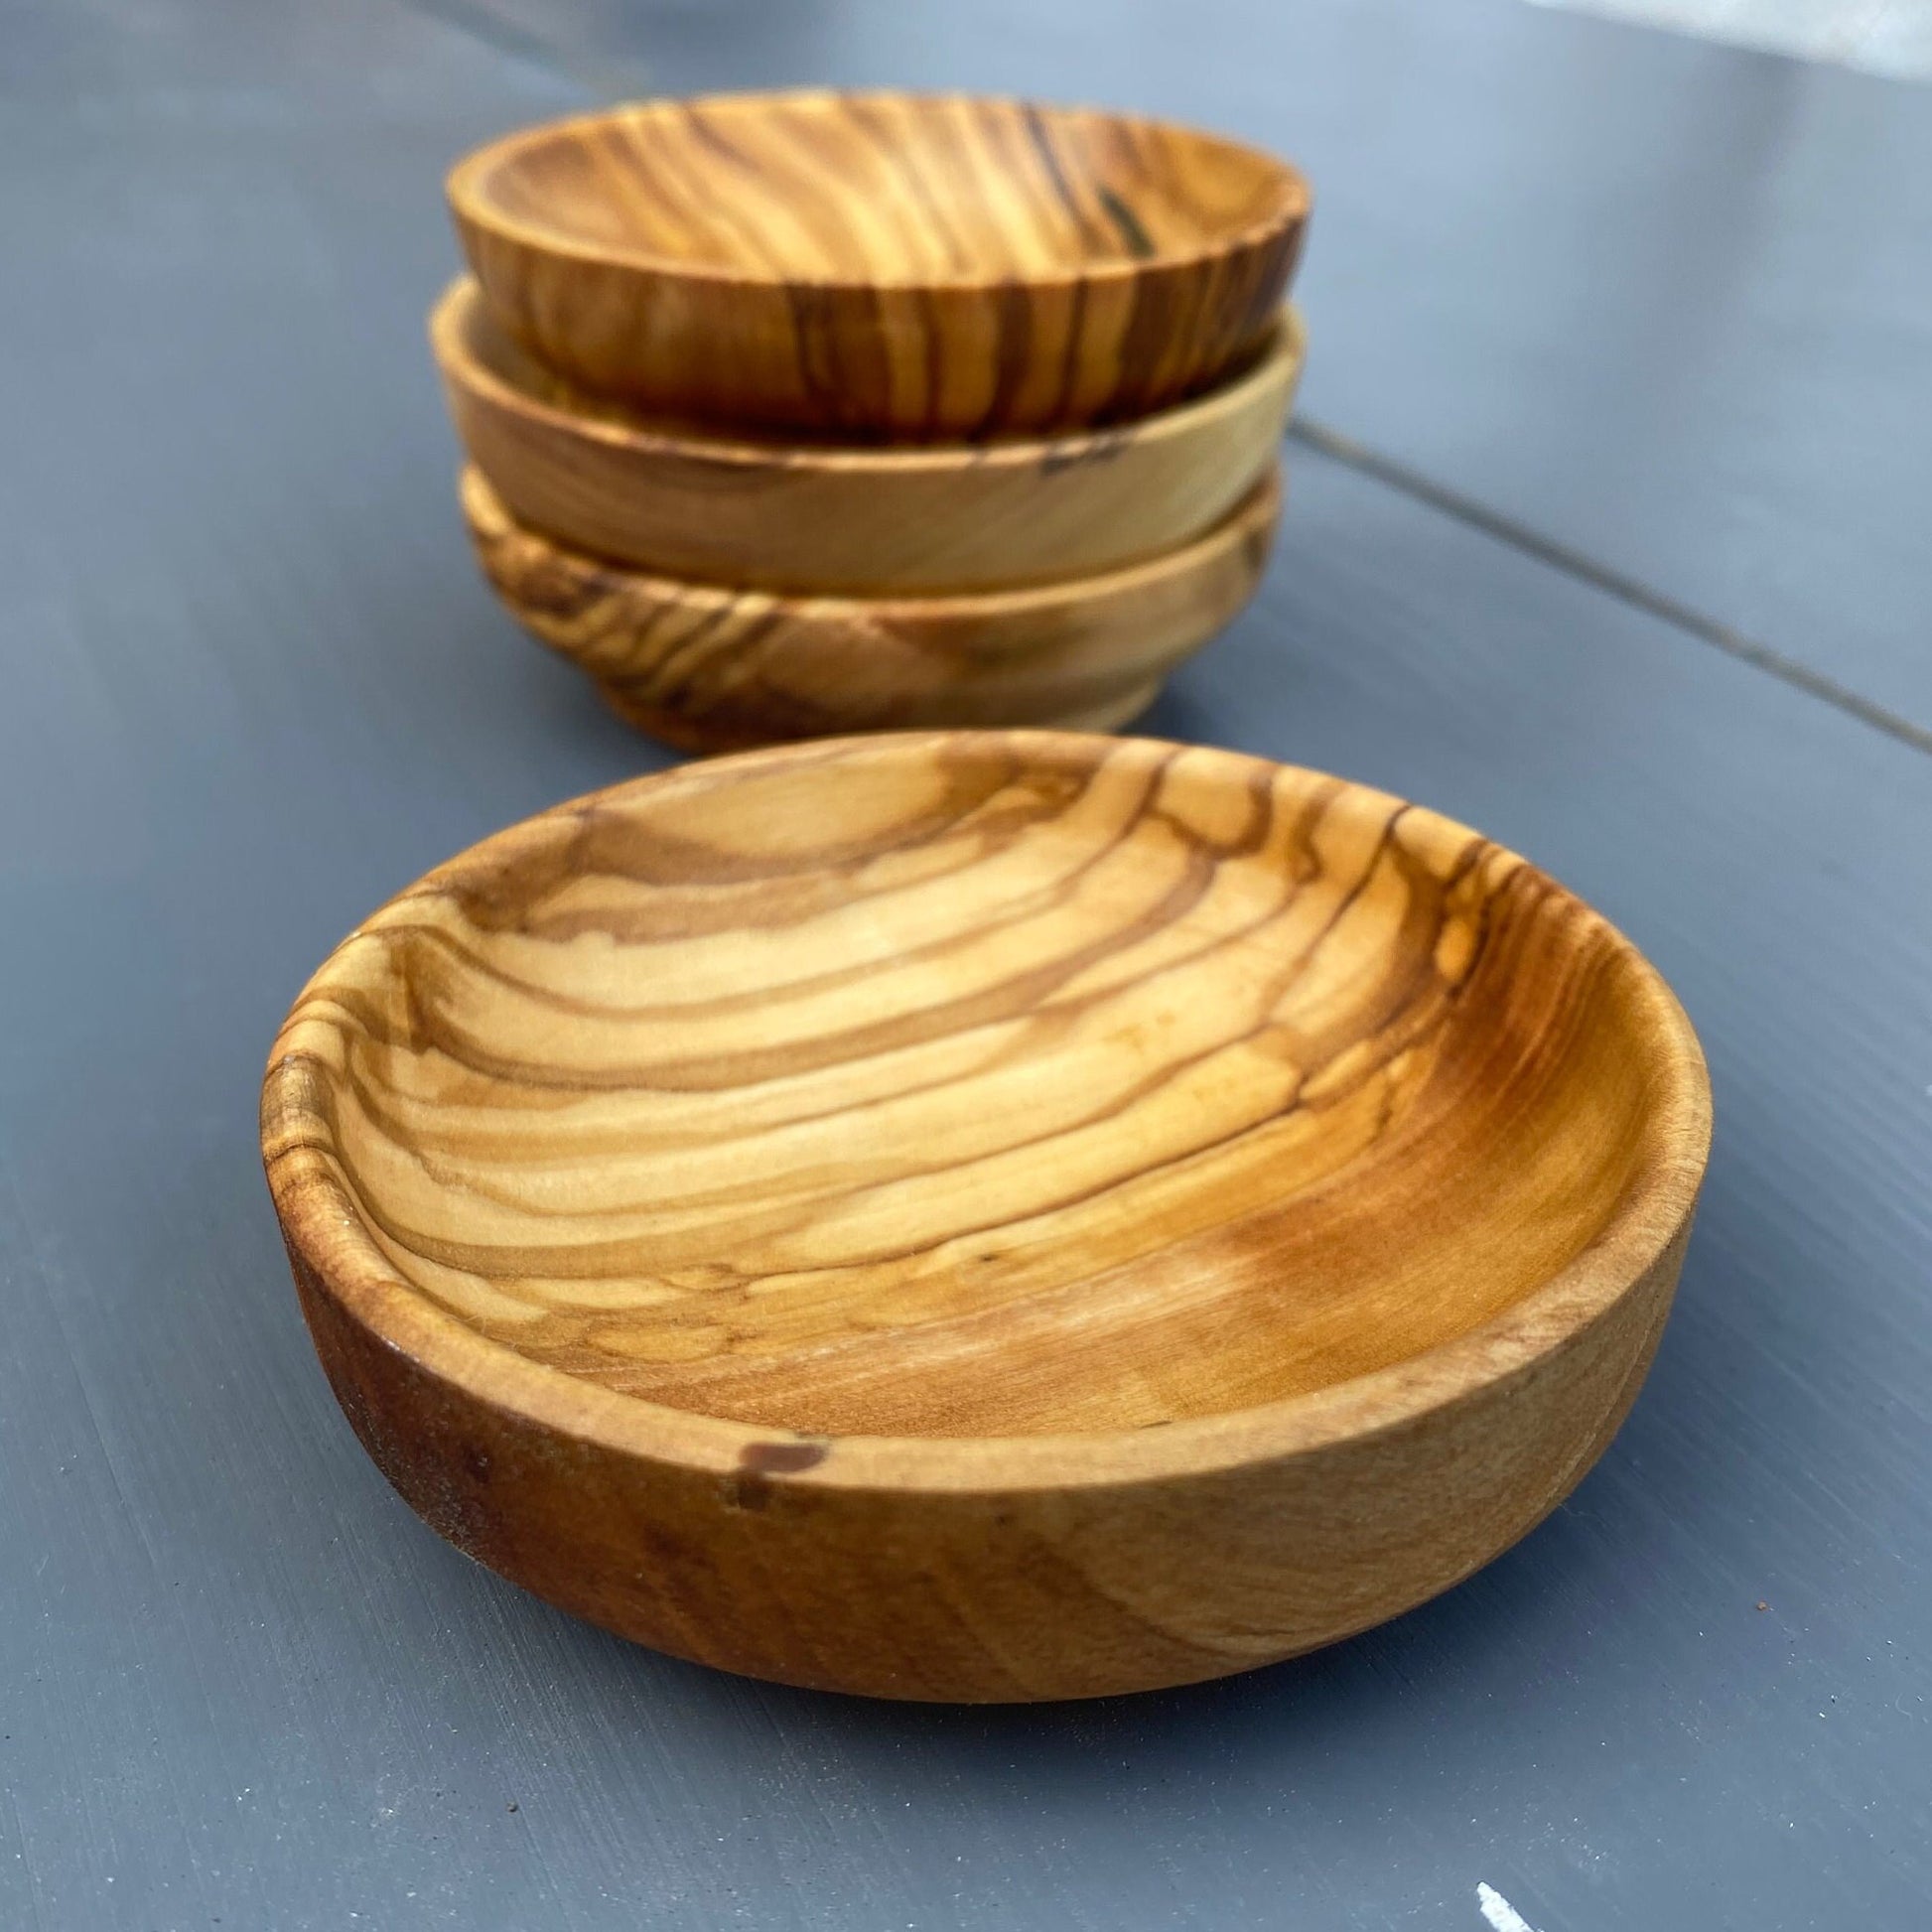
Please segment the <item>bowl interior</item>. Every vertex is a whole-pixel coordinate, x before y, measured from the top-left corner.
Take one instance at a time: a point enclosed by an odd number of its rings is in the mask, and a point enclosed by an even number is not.
[[[1307,186],[1292,168],[1256,150],[1202,132],[1122,116],[970,97],[792,94],[651,102],[535,130],[486,151],[467,178],[466,193],[492,216],[548,244],[679,269],[766,281],[930,285],[1057,276],[1128,263],[1212,254],[1242,237],[1275,229],[1306,211]]]
[[[326,1151],[354,1214],[406,1284],[481,1332],[567,1373],[685,1410],[811,1433],[953,1436],[1127,1429],[1246,1407],[1399,1362],[1496,1316],[1582,1253],[1661,1158],[1654,1122],[1671,1075],[1654,1042],[1660,986],[1625,940],[1540,873],[1462,828],[1370,790],[1221,753],[1074,737],[983,734],[849,741],[680,770],[556,812],[478,847],[370,919],[311,984],[288,1043],[326,1073]]]

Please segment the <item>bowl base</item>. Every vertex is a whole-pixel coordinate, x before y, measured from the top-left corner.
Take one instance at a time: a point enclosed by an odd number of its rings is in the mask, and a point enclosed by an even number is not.
[[[618,679],[598,679],[595,686],[611,710],[628,725],[675,751],[698,757],[718,756],[821,735],[808,729],[787,729],[776,723],[763,731],[740,721],[720,721],[691,715],[645,700]],[[1005,707],[998,716],[979,721],[989,728],[1041,729],[1110,733],[1122,731],[1155,704],[1166,678],[1157,676],[1122,691],[1110,690],[1100,702],[1085,694],[1076,702],[1033,708]],[[934,721],[910,715],[882,720],[870,729],[885,731],[927,729]]]

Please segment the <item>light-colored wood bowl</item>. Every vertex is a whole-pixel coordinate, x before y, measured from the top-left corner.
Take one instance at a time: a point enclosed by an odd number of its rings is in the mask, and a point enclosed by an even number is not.
[[[662,575],[774,591],[909,596],[1005,589],[1107,570],[1177,547],[1220,520],[1274,462],[1305,355],[1300,320],[1287,311],[1256,363],[1209,393],[1130,425],[984,444],[908,448],[722,438],[695,428],[639,419],[574,390],[521,349],[492,322],[472,280],[453,285],[431,317],[431,338],[461,440],[511,515],[525,527],[588,554]]]
[[[1287,164],[1226,138],[1132,116],[983,98],[812,92],[735,95],[628,105],[518,132],[475,152],[454,169],[447,188],[460,238],[494,313],[537,355],[584,386],[674,416],[929,441],[1140,417],[1206,385],[1257,348],[1271,328],[1299,254],[1310,204],[1307,182]]]
[[[364,920],[303,991],[271,1053],[261,1115],[266,1170],[316,1347],[355,1432],[412,1506],[465,1551],[559,1605],[657,1648],[758,1677],[898,1698],[1005,1701],[1113,1694],[1226,1674],[1326,1643],[1421,1602],[1499,1553],[1563,1499],[1605,1447],[1642,1380],[1669,1307],[1708,1151],[1710,1096],[1696,1036],[1666,985],[1623,936],[1544,874],[1465,828],[1368,788],[1223,752],[1066,734],[958,733],[844,740],[684,766],[566,805],[483,842]]]
[[[461,483],[463,507],[484,572],[506,605],[533,634],[591,674],[614,707],[632,724],[678,749],[708,754],[803,738],[928,727],[1041,726],[1114,730],[1148,708],[1168,672],[1203,645],[1249,602],[1264,568],[1281,508],[1280,477],[1273,471],[1213,529],[1177,550],[1119,570],[1016,591],[921,599],[860,599],[744,592],[606,566],[520,528],[474,467]]]

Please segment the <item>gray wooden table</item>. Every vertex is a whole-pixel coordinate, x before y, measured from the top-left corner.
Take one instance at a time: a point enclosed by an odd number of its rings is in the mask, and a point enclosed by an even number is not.
[[[1542,1932],[1927,1925],[1932,1912],[1932,93],[1489,0],[918,6],[888,0],[345,0],[324,9],[215,0],[6,8],[0,82],[0,1924],[56,1932],[187,1927],[368,1928],[1475,1928],[1482,1882]],[[527,810],[657,761],[493,608],[466,555],[421,314],[453,264],[436,185],[463,146],[601,92],[782,81],[988,85],[1150,106],[1256,135],[1306,160],[1321,198],[1304,289],[1314,345],[1284,543],[1258,606],[1173,686],[1148,728],[1330,767],[1422,798],[1525,850],[1622,922],[1678,986],[1711,1054],[1720,1130],[1678,1312],[1630,1425],[1570,1505],[1495,1567],[1401,1622],[1316,1657],[1202,1689],[1085,1707],[981,1711],[881,1707],[729,1680],[607,1639],[462,1562],[388,1493],[338,1416],[301,1329],[255,1158],[254,1090],[271,1030],[308,969],[357,916],[435,860]]]

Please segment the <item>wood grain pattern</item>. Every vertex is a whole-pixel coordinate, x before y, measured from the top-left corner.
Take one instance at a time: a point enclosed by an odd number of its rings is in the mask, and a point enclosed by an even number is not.
[[[577,80],[638,69],[678,91],[755,70],[931,83],[1003,71],[1051,93],[1141,101],[1250,132],[1349,185],[1316,221],[1315,365],[1336,427],[1842,677],[1890,661],[1932,695],[1922,458],[1932,452],[1932,94],[1527,7],[1214,5],[802,6],[96,4],[10,15],[6,152],[9,683],[0,728],[17,841],[0,879],[0,1925],[57,1932],[426,1932],[423,1924],[582,1932],[1318,1932],[1484,1928],[1470,1891],[1487,1877],[1545,1932],[1925,1925],[1932,1884],[1923,1712],[1932,1710],[1932,761],[1515,551],[1305,452],[1262,600],[1177,687],[1163,730],[1372,776],[1518,845],[1624,922],[1681,993],[1710,1050],[1721,1132],[1665,1343],[1629,1424],[1571,1505],[1470,1587],[1304,1664],[1117,1705],[950,1711],[769,1690],[655,1657],[552,1611],[439,1544],[362,1459],[301,1329],[241,1094],[299,985],[353,919],[475,837],[646,761],[465,591],[449,437],[419,329],[451,255],[423,188],[467,140],[569,105],[535,64],[547,38]],[[457,19],[529,35],[510,56],[451,34]]]
[[[1112,569],[1175,548],[1218,522],[1273,462],[1306,354],[1301,320],[1288,310],[1254,365],[1204,395],[1132,424],[1042,438],[906,449],[723,438],[689,426],[639,418],[574,389],[518,347],[489,318],[472,280],[450,288],[432,316],[431,338],[457,427],[471,458],[518,523],[579,551],[652,573],[764,590],[869,595],[930,595],[1013,588]]]
[[[1695,1035],[1665,985],[1617,932],[1535,869],[1464,828],[1361,786],[1225,753],[1063,734],[962,734],[849,740],[680,768],[551,811],[453,860],[363,923],[304,990],[272,1052],[263,1097],[263,1154],[309,1320],[331,1380],[369,1451],[435,1527],[507,1576],[624,1634],[711,1663],[788,1681],[910,1698],[1005,1699],[1103,1694],[1215,1675],[1309,1648],[1394,1613],[1460,1578],[1540,1519],[1595,1459],[1637,1389],[1667,1311],[1709,1144],[1709,1092]]]
[[[792,93],[645,102],[523,131],[475,152],[451,173],[448,195],[461,241],[494,314],[533,352],[586,387],[681,417],[930,440],[1059,428],[1144,415],[1208,384],[1265,339],[1297,262],[1311,201],[1306,182],[1283,162],[1217,136],[1131,116],[957,96]]]
[[[501,598],[533,634],[590,673],[621,716],[679,750],[709,753],[808,737],[924,727],[1044,725],[1097,731],[1118,728],[1147,709],[1168,672],[1207,642],[1250,599],[1266,564],[1280,512],[1282,483],[1272,472],[1215,528],[1174,552],[1122,570],[1011,592],[928,599],[862,599],[743,592],[622,570],[574,553],[515,525],[480,473],[471,468],[460,485],[464,511],[483,569]]]

